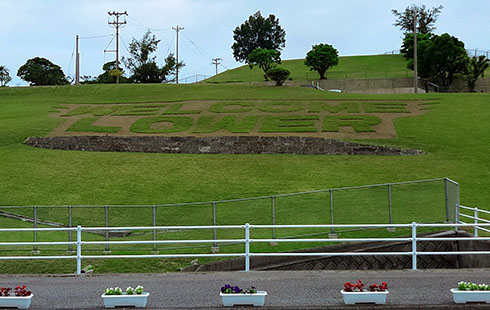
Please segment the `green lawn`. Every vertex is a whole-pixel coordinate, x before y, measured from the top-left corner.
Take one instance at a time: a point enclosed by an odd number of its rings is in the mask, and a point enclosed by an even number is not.
[[[446,176],[461,183],[461,203],[489,210],[490,163],[488,159],[488,146],[490,142],[490,94],[357,95],[329,93],[311,89],[287,87],[282,88],[231,84],[198,84],[193,85],[90,85],[76,87],[0,88],[0,157],[2,164],[0,171],[0,205],[77,205],[156,204],[218,200],[268,195],[328,188],[441,177]],[[428,113],[419,116],[400,118],[395,121],[398,138],[392,140],[362,141],[424,150],[428,154],[420,156],[363,156],[243,155],[147,154],[141,153],[100,153],[36,149],[21,144],[27,136],[45,136],[62,121],[48,115],[61,103],[142,103],[201,99],[244,99],[305,99],[383,99],[396,100],[435,99],[439,104],[431,105]],[[442,220],[440,197],[437,189],[425,195],[423,186],[393,194],[397,208],[394,214],[396,222],[409,222],[415,219]],[[328,194],[278,201],[278,224],[297,222],[322,223],[329,221]],[[351,195],[336,197],[336,217],[341,222],[350,220],[353,214],[359,215],[354,222],[375,222],[380,216],[386,221],[386,201],[380,207],[376,201],[386,193],[358,192]],[[258,201],[252,204],[223,205],[218,207],[219,224],[251,222],[270,223],[270,202]],[[207,223],[212,219],[209,207],[202,209],[196,207],[170,208],[158,214],[159,225]],[[139,212],[111,211],[111,224],[151,224],[150,208]],[[102,210],[91,209],[88,213],[82,210],[74,211],[75,223],[103,225]],[[132,271],[134,261],[106,260],[96,262],[98,271]],[[149,270],[175,270],[189,262],[189,260],[153,260]],[[47,272],[64,271],[60,264],[31,263],[25,272]],[[39,210],[40,218],[66,222],[66,210]],[[0,262],[0,272],[9,273],[23,262]],[[7,234],[0,236],[0,240],[28,240],[31,234]],[[258,250],[284,250],[308,245],[294,244],[271,248],[262,244]],[[0,227],[24,226],[29,224],[19,221],[0,219]],[[203,236],[198,233],[177,233],[180,237]],[[53,236],[48,234],[41,241],[52,240]],[[290,235],[292,231],[283,231],[278,236]],[[158,238],[169,238],[174,236],[162,234]],[[293,234],[311,233],[308,229]],[[143,234],[130,238],[144,238]],[[114,252],[126,250],[116,247]],[[230,246],[229,251],[238,250]],[[270,230],[263,235],[270,236]]]
[[[355,56],[339,57],[339,64],[327,71],[327,79],[350,79],[383,78],[403,78],[412,76],[412,71],[406,68],[406,62],[402,55],[373,55],[369,56]],[[260,82],[264,81],[263,72],[260,68],[255,67],[251,70],[247,64],[238,68],[220,73],[218,76],[210,78],[206,81],[213,83],[214,82]],[[318,79],[320,78],[316,71],[310,71],[308,67],[304,65],[304,59],[295,59],[293,60],[284,60],[279,66],[289,70],[291,73],[290,77],[295,81],[305,82]]]

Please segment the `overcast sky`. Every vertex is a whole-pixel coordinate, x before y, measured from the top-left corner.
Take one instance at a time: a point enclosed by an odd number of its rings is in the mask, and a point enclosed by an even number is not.
[[[0,0],[0,65],[5,65],[10,70],[12,78],[11,86],[26,84],[16,76],[17,69],[29,59],[37,56],[44,57],[61,66],[66,75],[74,76],[74,52],[76,34],[82,37],[104,36],[96,38],[80,39],[81,75],[100,75],[103,63],[115,59],[114,53],[103,53],[105,48],[114,49],[114,40],[109,46],[114,30],[107,24],[109,11],[128,11],[127,26],[120,30],[121,39],[120,44],[121,56],[128,56],[127,47],[133,37],[140,39],[149,27],[161,41],[156,56],[160,65],[167,54],[175,52],[175,32],[171,29],[177,25],[185,28],[179,35],[179,57],[186,65],[179,75],[183,78],[197,74],[212,75],[215,69],[211,62],[211,58],[218,57],[223,59],[220,71],[238,66],[232,57],[233,30],[259,9],[264,17],[273,14],[279,18],[280,24],[286,32],[286,46],[282,53],[282,59],[303,58],[313,44],[324,43],[332,44],[343,55],[379,54],[400,48],[402,32],[393,26],[394,18],[390,9],[402,10],[412,3],[433,7],[442,4],[444,8],[436,24],[438,34],[446,32],[457,37],[465,43],[466,48],[490,49],[488,41],[490,1],[464,0],[437,1],[339,0],[180,0],[42,0]]]

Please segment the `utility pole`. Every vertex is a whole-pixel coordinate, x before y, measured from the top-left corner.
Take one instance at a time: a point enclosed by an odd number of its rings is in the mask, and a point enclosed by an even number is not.
[[[178,84],[179,80],[179,66],[178,68],[179,63],[178,50],[178,45],[179,31],[184,30],[184,27],[180,27],[177,25],[176,27],[172,27],[172,29],[176,31],[176,84]]]
[[[115,51],[109,50],[106,52],[115,52],[116,54],[116,69],[119,70],[119,28],[127,23],[126,20],[122,21],[119,21],[119,18],[124,15],[128,17],[127,11],[122,12],[118,12],[112,11],[114,12],[108,12],[109,17],[114,16],[114,18],[113,19],[109,19],[108,24],[113,26],[116,30],[116,47]],[[116,78],[116,83],[119,84],[119,75],[117,75]]]
[[[414,9],[413,13],[414,17],[414,64],[414,93],[418,93],[418,74],[417,55],[417,13],[415,9]]]
[[[75,70],[75,85],[79,85],[80,83],[80,75],[79,50],[79,37],[80,36],[76,35],[76,53],[75,57],[76,61]]]
[[[218,75],[218,65],[222,63],[220,61],[223,59],[219,58],[213,58],[212,61],[212,65],[213,63],[216,67],[216,75]]]

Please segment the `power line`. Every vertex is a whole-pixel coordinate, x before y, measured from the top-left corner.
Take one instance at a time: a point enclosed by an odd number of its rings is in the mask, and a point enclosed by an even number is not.
[[[73,50],[71,54],[71,56],[68,68],[68,75],[70,75],[71,66],[73,59],[75,51],[76,46],[74,44]]]
[[[79,39],[90,39],[101,38],[105,37],[114,36],[114,34],[109,34],[105,35],[99,35],[93,36],[79,37]]]
[[[183,32],[184,37],[192,44],[197,48],[200,53],[209,58],[212,58],[212,56],[205,51],[205,50],[200,47],[195,43],[184,33]]]
[[[133,17],[132,16],[128,16],[129,19],[133,21],[129,23],[146,29],[149,30],[156,32],[167,32],[170,30],[163,28],[155,28],[149,27],[140,22]]]
[[[130,53],[131,55],[131,53],[128,48],[127,45],[123,39],[121,35],[120,37],[121,41],[122,41],[123,45],[127,51],[129,55]]]
[[[173,37],[170,43],[169,43],[167,51],[165,55],[169,55],[169,52],[174,39]]]

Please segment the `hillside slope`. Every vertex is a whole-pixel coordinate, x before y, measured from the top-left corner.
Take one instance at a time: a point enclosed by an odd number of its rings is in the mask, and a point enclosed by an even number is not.
[[[351,56],[339,57],[339,65],[327,71],[327,79],[353,79],[376,78],[398,78],[409,77],[414,73],[406,68],[406,62],[402,55],[371,55],[367,56]],[[255,66],[252,70],[246,65],[234,69],[228,70],[208,79],[207,82],[263,82],[263,71]],[[304,65],[304,59],[296,59],[292,60],[285,60],[278,66],[288,69],[291,73],[291,79],[298,81],[304,81],[318,79],[319,77],[318,73],[314,71],[310,71],[308,67]]]

